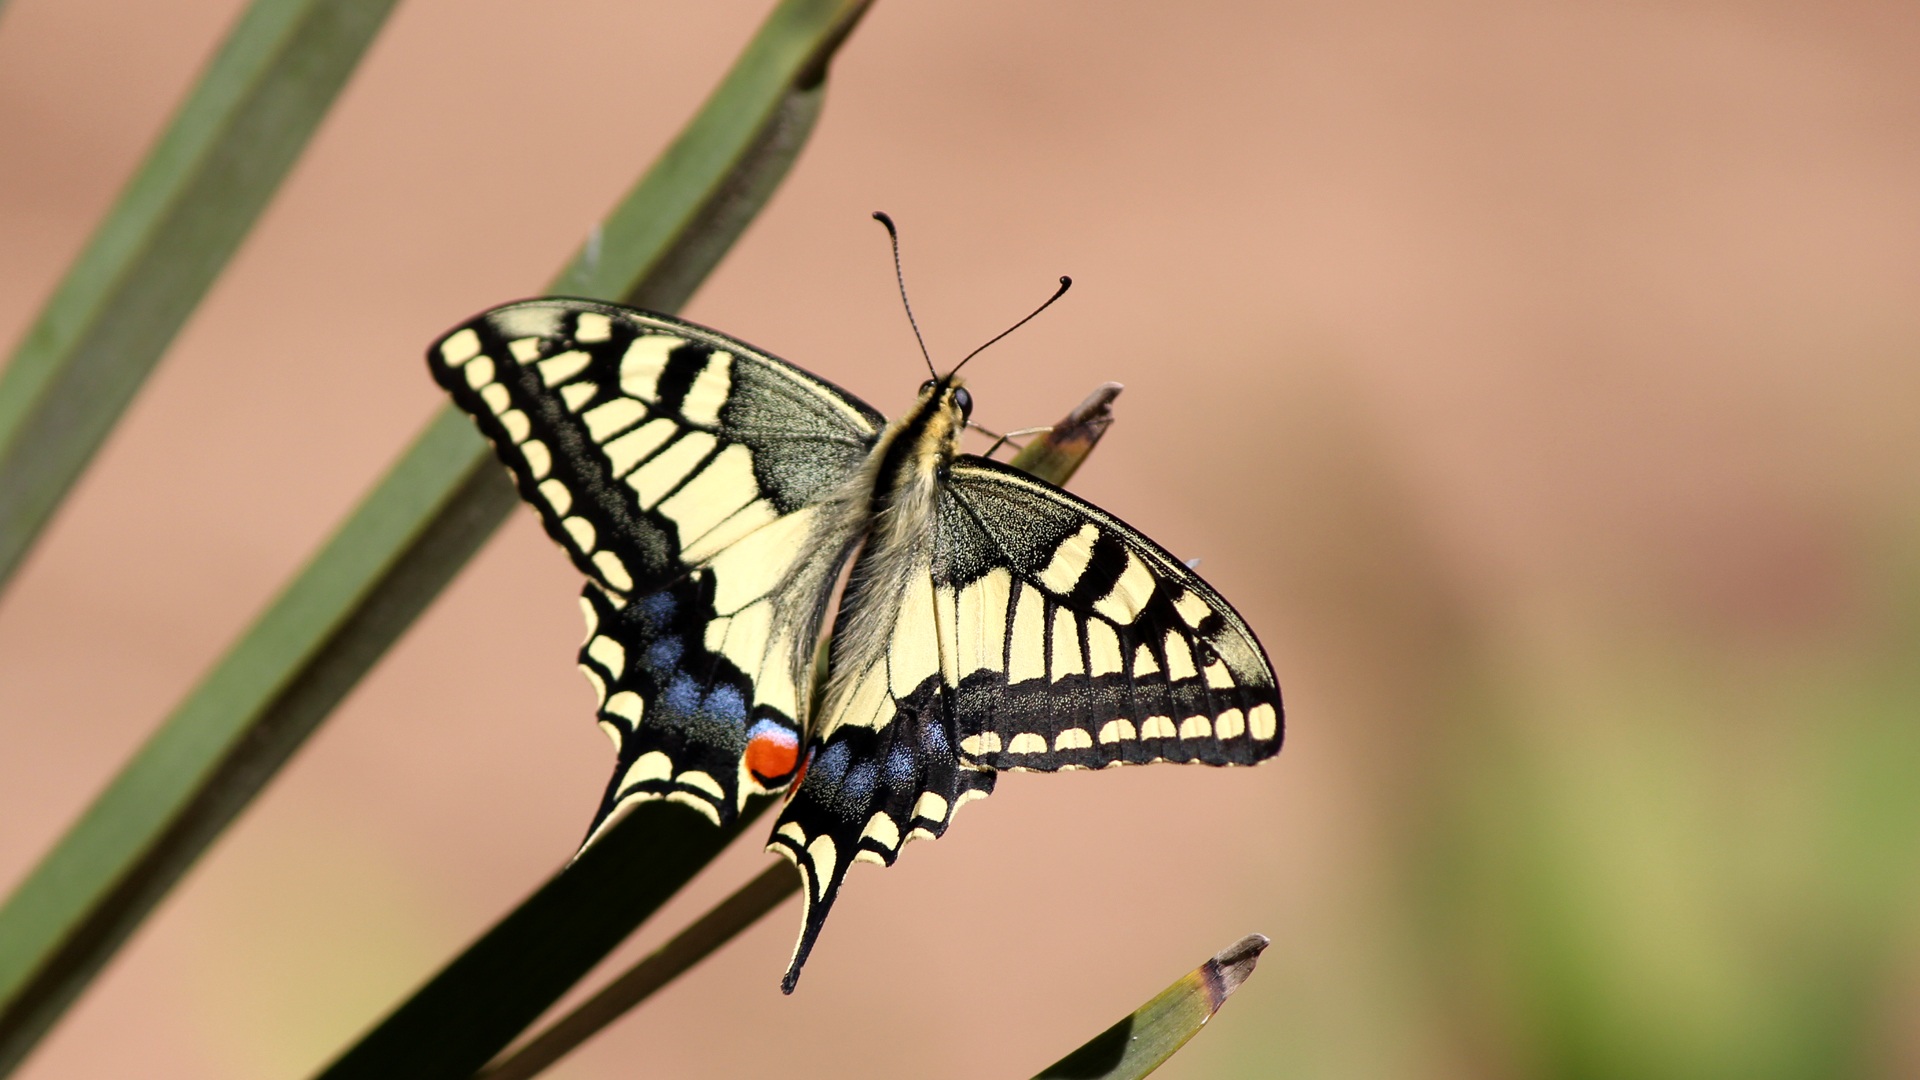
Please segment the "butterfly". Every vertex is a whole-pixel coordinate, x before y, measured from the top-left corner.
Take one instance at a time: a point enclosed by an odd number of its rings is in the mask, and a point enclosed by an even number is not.
[[[798,867],[807,909],[782,988],[790,994],[852,863],[892,864],[907,841],[944,835],[960,806],[991,793],[998,770],[1053,771],[1163,761],[1250,765],[1276,754],[1282,739],[1282,701],[1269,662],[1246,622],[1187,566],[1125,523],[1061,489],[989,458],[959,452],[973,402],[955,371],[929,378],[909,411],[891,422],[847,391],[757,348],[681,319],[584,299],[534,299],[491,309],[442,336],[427,353],[433,376],[475,420],[552,536],[588,578],[580,600],[588,631],[578,658],[619,759],[587,838],[588,845],[638,802],[665,798],[728,824],[753,794],[789,792],[768,845]],[[816,651],[830,603],[850,559],[829,642],[824,685],[816,686]]]

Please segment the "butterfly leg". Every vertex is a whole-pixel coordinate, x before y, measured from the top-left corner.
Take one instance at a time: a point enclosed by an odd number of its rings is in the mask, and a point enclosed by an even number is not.
[[[982,456],[990,458],[1004,445],[1009,445],[1012,439],[1016,438],[1049,433],[1055,429],[1053,425],[1041,426],[1014,430],[1002,435],[997,436],[996,440]],[[969,422],[968,426],[980,430],[984,433],[991,435],[991,431]],[[1016,445],[1016,450],[1024,448]]]

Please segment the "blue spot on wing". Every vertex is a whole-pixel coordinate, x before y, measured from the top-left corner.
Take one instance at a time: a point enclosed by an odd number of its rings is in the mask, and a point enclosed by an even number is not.
[[[723,685],[713,689],[707,696],[705,703],[707,712],[721,719],[744,725],[747,715],[747,707],[744,697],[736,687],[729,685]]]
[[[692,677],[684,673],[676,673],[660,698],[667,708],[682,715],[691,715],[698,710],[701,697],[700,688]]]
[[[790,746],[798,745],[798,738],[789,728],[770,720],[762,719],[753,724],[748,731],[748,739],[772,738]]]
[[[843,784],[843,790],[848,798],[863,804],[872,794],[878,774],[878,768],[872,761],[856,764],[848,771]]]
[[[823,749],[817,756],[810,769],[808,777],[808,786],[812,786],[817,782],[824,785],[838,787],[849,764],[850,750],[845,742],[835,742]]]
[[[946,758],[952,753],[943,725],[937,717],[928,715],[922,726],[922,738],[925,748],[930,755]]]
[[[670,592],[655,592],[632,602],[638,609],[647,632],[656,634],[664,632],[670,625],[678,608],[678,602]]]
[[[914,779],[915,771],[915,756],[911,747],[904,744],[896,744],[888,755],[885,765],[885,775],[891,787],[902,788],[910,785]]]
[[[678,666],[685,651],[684,641],[677,637],[667,637],[656,641],[647,648],[643,662],[648,671],[657,674],[662,674]]]

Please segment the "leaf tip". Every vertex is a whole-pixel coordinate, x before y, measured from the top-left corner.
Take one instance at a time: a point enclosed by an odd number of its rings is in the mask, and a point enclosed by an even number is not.
[[[1227,998],[1239,988],[1253,972],[1260,955],[1272,942],[1265,935],[1254,933],[1246,936],[1225,948],[1204,964],[1202,969],[1210,1000],[1210,1011],[1217,1011]]]

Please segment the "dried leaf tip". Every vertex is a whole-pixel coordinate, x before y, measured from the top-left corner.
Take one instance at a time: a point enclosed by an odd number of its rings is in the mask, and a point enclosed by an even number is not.
[[[1204,965],[1202,970],[1210,998],[1210,1011],[1217,1011],[1221,1004],[1252,974],[1260,955],[1271,942],[1265,935],[1254,933],[1242,938],[1217,954]]]

